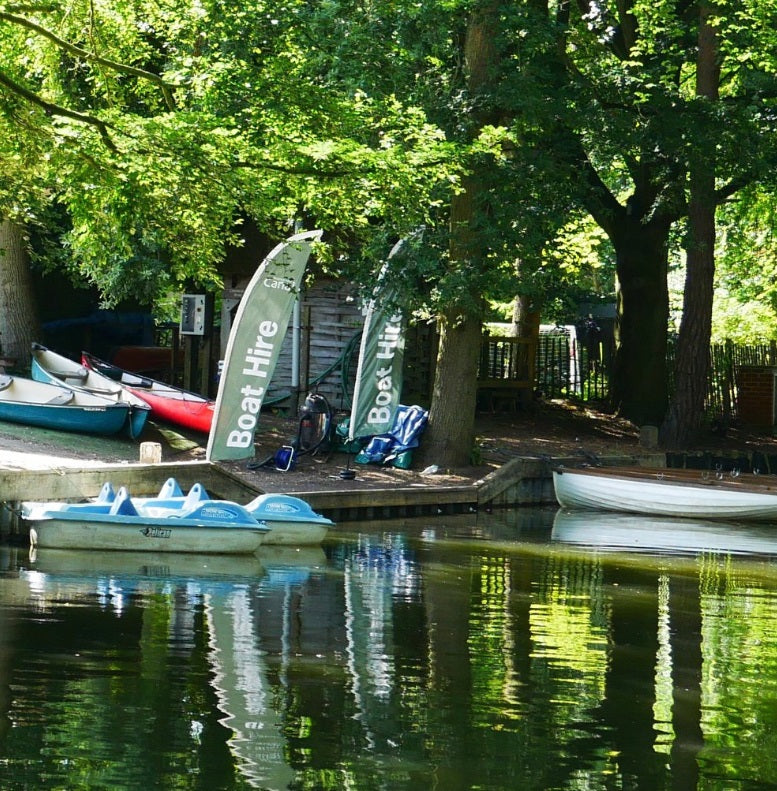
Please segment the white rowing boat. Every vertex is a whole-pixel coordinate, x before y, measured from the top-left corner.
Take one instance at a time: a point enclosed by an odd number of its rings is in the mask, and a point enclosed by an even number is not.
[[[584,509],[706,519],[751,520],[777,519],[777,478],[770,476],[681,469],[626,467],[599,468],[587,467],[574,469],[558,468],[552,472],[556,498],[562,507],[572,509]]]

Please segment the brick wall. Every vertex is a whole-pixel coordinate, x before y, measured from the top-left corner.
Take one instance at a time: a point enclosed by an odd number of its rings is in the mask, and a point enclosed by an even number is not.
[[[775,425],[775,377],[777,373],[777,366],[741,366],[738,373],[738,412],[740,420],[744,423],[758,428],[772,430]]]

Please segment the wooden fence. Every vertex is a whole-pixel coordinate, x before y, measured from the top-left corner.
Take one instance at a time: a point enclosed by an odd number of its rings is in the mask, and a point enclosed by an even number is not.
[[[546,398],[566,398],[587,401],[608,401],[614,346],[611,338],[588,336],[560,327],[554,330],[542,332],[535,341],[496,337],[489,338],[482,344],[478,383],[480,389],[499,388],[505,396],[509,390],[527,389]],[[727,421],[738,417],[738,373],[744,366],[777,366],[777,343],[740,345],[727,342],[710,346],[711,359],[704,413],[711,419],[721,418]],[[668,346],[667,359],[671,376],[674,360],[674,341]],[[527,377],[526,362],[533,358],[534,367],[533,376]]]
[[[777,364],[777,346],[774,342],[767,344],[737,345],[730,342],[711,345],[711,362],[708,383],[708,390],[705,403],[705,413],[712,418],[722,418],[727,421],[732,418],[743,417],[739,414],[738,383],[738,376],[741,369],[747,366],[773,366]]]
[[[609,375],[613,352],[612,343],[605,338],[582,337],[560,326],[555,330],[543,332],[534,338],[491,337],[482,342],[478,378],[479,390],[487,392],[496,391],[497,395],[506,398],[511,391],[526,391],[550,398],[580,398],[584,400],[606,400],[609,394]]]

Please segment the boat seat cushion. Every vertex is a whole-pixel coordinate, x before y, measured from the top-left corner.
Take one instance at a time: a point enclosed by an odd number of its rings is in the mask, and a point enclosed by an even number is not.
[[[72,400],[74,396],[73,392],[68,390],[63,392],[59,393],[47,401],[46,403],[50,405],[63,405],[67,404]]]

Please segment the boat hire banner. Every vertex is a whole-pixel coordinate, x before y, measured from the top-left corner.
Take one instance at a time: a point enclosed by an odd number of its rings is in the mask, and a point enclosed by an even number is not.
[[[228,340],[205,458],[212,461],[245,459],[254,456],[254,436],[262,405],[277,362],[313,243],[321,238],[322,231],[316,230],[295,235],[275,247],[262,263],[250,281],[238,307]]]
[[[349,440],[387,433],[391,429],[394,415],[400,400],[402,384],[402,370],[404,350],[404,318],[402,312],[391,308],[395,291],[385,286],[386,274],[392,264],[392,259],[405,247],[405,240],[400,240],[392,249],[379,274],[377,284],[367,307],[360,346],[349,427]]]

